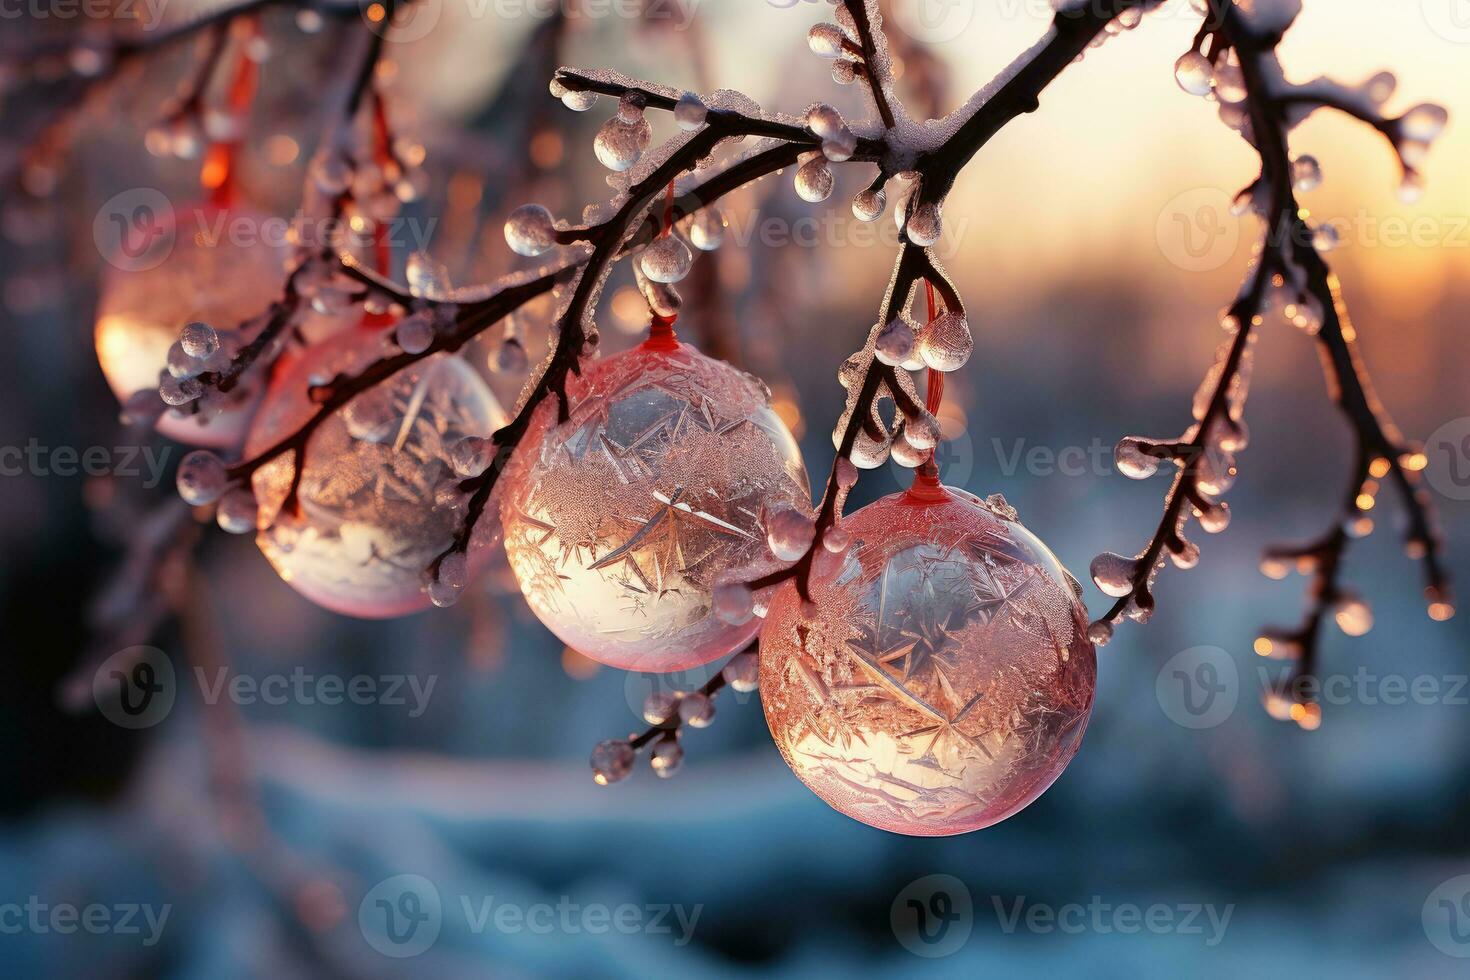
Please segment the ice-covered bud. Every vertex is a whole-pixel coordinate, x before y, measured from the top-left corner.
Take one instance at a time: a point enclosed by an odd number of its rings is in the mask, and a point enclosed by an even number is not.
[[[1300,192],[1307,192],[1318,188],[1322,181],[1322,169],[1316,158],[1310,155],[1301,155],[1292,162],[1292,178],[1294,189]]]
[[[838,111],[830,105],[820,102],[807,111],[807,125],[818,137],[829,138],[847,130],[844,120]]]
[[[1135,437],[1126,437],[1117,443],[1114,453],[1115,466],[1121,474],[1131,479],[1146,479],[1157,472],[1161,459],[1153,450],[1160,444],[1156,441]]]
[[[494,443],[489,439],[477,436],[466,436],[452,443],[449,449],[449,459],[454,472],[461,477],[470,478],[480,476],[488,468],[495,451]]]
[[[1399,119],[1399,129],[1404,138],[1422,143],[1430,143],[1442,133],[1448,121],[1448,112],[1442,106],[1429,103],[1422,103],[1412,108]]]
[[[160,384],[159,393],[162,400],[169,406],[178,407],[188,404],[201,396],[203,389],[201,383],[195,378],[178,378],[171,375],[163,378]]]
[[[723,679],[735,691],[741,693],[749,693],[756,690],[758,686],[759,665],[758,654],[754,651],[744,651],[737,654],[726,663],[722,670]]]
[[[709,205],[692,214],[687,231],[691,244],[703,251],[712,251],[718,249],[723,242],[726,230],[726,223],[724,215],[716,205]]]

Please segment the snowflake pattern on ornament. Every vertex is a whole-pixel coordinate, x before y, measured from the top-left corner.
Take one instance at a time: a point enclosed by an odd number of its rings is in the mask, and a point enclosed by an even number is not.
[[[545,434],[528,441],[527,457],[511,475],[502,508],[507,555],[527,600],[545,624],[565,642],[595,660],[626,669],[673,671],[706,663],[749,641],[760,622],[732,625],[712,614],[712,589],[726,579],[757,575],[774,565],[762,532],[762,510],[786,505],[809,511],[809,485],[797,445],[770,405],[769,392],[752,377],[683,345],[669,352],[644,346],[594,364],[574,395],[577,404],[567,424],[549,428],[546,414],[537,418]]]
[[[843,522],[854,542],[844,554],[819,556],[811,579],[812,610],[804,617],[792,586],[785,586],[772,603],[762,640],[760,688],[770,730],[787,761],[802,780],[836,809],[873,826],[907,834],[942,835],[976,830],[1006,818],[1040,795],[1076,753],[1090,712],[1095,681],[1095,654],[1085,635],[1086,615],[1070,578],[1048,549],[1021,524],[1007,519],[963,492],[935,488],[928,500],[913,492],[884,498]]]
[[[257,470],[252,485],[260,504],[258,545],[283,579],[314,602],[345,614],[376,618],[406,614],[430,605],[424,590],[426,569],[454,540],[463,520],[460,506],[441,492],[460,482],[450,465],[450,446],[466,436],[486,437],[506,422],[506,414],[482,378],[461,357],[439,353],[355,398],[321,424],[310,438],[298,495],[300,514],[283,510],[296,464],[289,452]],[[378,352],[375,336],[344,336],[310,349],[272,387],[250,432],[247,457],[297,429],[317,408],[308,395],[312,382],[326,382],[339,373],[355,371]],[[495,540],[478,529],[470,550],[472,571],[484,563]]]

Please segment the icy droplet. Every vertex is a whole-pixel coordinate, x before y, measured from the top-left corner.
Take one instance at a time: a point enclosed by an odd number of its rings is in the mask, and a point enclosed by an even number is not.
[[[1397,85],[1397,79],[1393,73],[1385,71],[1374,75],[1364,84],[1364,91],[1373,102],[1381,104],[1391,97]]]
[[[841,131],[825,139],[822,144],[823,155],[831,162],[842,162],[850,159],[856,150],[857,144],[857,137],[849,130],[844,127]]]
[[[657,283],[667,284],[679,282],[687,276],[693,261],[693,255],[681,239],[672,234],[655,241],[646,248],[640,258],[640,267],[647,278]]]
[[[628,122],[616,116],[608,120],[599,131],[594,140],[594,151],[597,158],[605,167],[616,172],[622,172],[631,168],[638,160],[651,139],[651,128],[647,120],[640,115],[636,121]]]
[[[840,554],[848,548],[851,542],[851,534],[839,525],[833,525],[826,530],[822,538],[823,547],[829,552],[836,554]]]
[[[865,432],[860,432],[854,442],[851,455],[851,462],[860,469],[875,469],[880,466],[889,458],[889,444],[885,441],[875,440]]]
[[[736,692],[747,693],[755,691],[758,687],[759,665],[758,655],[752,651],[745,651],[735,655],[722,669],[722,674],[727,684]]]
[[[938,418],[925,410],[921,414],[906,418],[904,426],[905,439],[915,447],[922,449],[933,449],[938,443],[942,433]]]
[[[195,450],[183,457],[177,470],[176,481],[179,494],[187,503],[197,506],[212,503],[220,498],[227,485],[228,477],[225,464],[217,455],[206,450]]]
[[[857,484],[860,475],[856,466],[849,459],[841,458],[835,463],[837,485],[840,489],[848,490]]]
[[[905,225],[906,235],[913,244],[923,247],[929,247],[938,243],[942,234],[942,220],[940,206],[934,202],[923,202],[908,216]]]
[[[1298,191],[1305,192],[1316,189],[1322,183],[1322,173],[1320,165],[1316,158],[1310,155],[1303,155],[1296,158],[1292,164],[1292,176],[1294,188]]]
[[[219,501],[216,513],[216,521],[220,528],[228,533],[236,534],[250,533],[256,529],[258,509],[255,495],[247,488],[237,487],[224,494]]]
[[[642,708],[642,714],[644,721],[650,725],[663,725],[674,718],[678,709],[679,695],[671,691],[655,690],[645,698]]]
[[[1088,629],[1087,635],[1090,642],[1099,647],[1105,646],[1112,638],[1114,631],[1113,626],[1108,622],[1099,620],[1091,624]]]
[[[1115,464],[1118,471],[1126,477],[1137,480],[1146,479],[1157,472],[1161,460],[1147,451],[1147,447],[1158,445],[1154,441],[1128,437],[1117,442],[1114,453]]]
[[[680,129],[686,132],[691,132],[699,129],[706,123],[708,112],[707,107],[700,97],[691,92],[685,92],[680,97],[675,106],[674,115],[676,122]]]
[[[1246,97],[1247,93],[1242,72],[1238,65],[1224,63],[1214,68],[1214,88],[1216,96],[1224,103],[1235,103],[1243,101]]]
[[[914,331],[902,317],[894,317],[882,328],[875,340],[874,354],[881,363],[889,365],[898,365],[907,359],[915,344]]]
[[[1431,142],[1442,133],[1448,120],[1448,112],[1440,105],[1424,103],[1414,107],[1402,116],[1399,122],[1402,134],[1408,139],[1425,143]]]
[[[1182,547],[1177,551],[1170,551],[1170,557],[1175,566],[1182,569],[1194,568],[1198,564],[1200,556],[1200,548],[1193,542],[1185,541]]]
[[[507,243],[512,250],[522,256],[537,256],[551,249],[556,244],[554,218],[549,210],[538,204],[525,204],[512,211],[504,224],[504,232]]]
[[[1405,204],[1415,204],[1422,200],[1425,188],[1423,178],[1416,173],[1411,172],[1404,175],[1397,189],[1397,195],[1400,201]]]
[[[811,28],[808,35],[808,44],[811,51],[820,57],[834,59],[843,53],[843,43],[847,38],[837,24],[830,23],[819,23]]]
[[[715,205],[710,205],[692,215],[688,228],[689,241],[701,251],[713,251],[719,248],[724,240],[726,229],[726,221],[722,212]]]
[[[1210,92],[1213,81],[1214,72],[1212,64],[1204,55],[1197,51],[1188,51],[1176,61],[1174,69],[1176,81],[1186,93],[1196,96],[1205,96]]]
[[[497,372],[514,374],[524,371],[528,365],[528,356],[522,343],[516,337],[507,337],[497,351],[492,366]]]
[[[477,436],[465,436],[451,445],[449,455],[451,466],[456,474],[462,477],[469,478],[480,476],[488,468],[494,452],[494,445],[490,439]]]
[[[712,723],[715,713],[715,706],[709,697],[703,693],[695,692],[685,696],[679,701],[678,710],[680,719],[686,724],[695,728],[702,728],[707,727]]]
[[[194,358],[209,358],[219,349],[219,338],[217,332],[208,324],[196,321],[186,324],[181,334],[180,343],[185,353]]]
[[[195,378],[178,378],[171,375],[162,380],[159,389],[159,394],[161,398],[167,405],[177,407],[188,404],[201,396],[203,389],[201,383]]]
[[[852,200],[852,211],[857,220],[872,221],[880,217],[886,208],[886,195],[882,189],[860,191]]]
[[[180,379],[194,378],[203,371],[205,365],[203,361],[192,356],[185,351],[181,342],[176,342],[171,345],[166,358],[166,366],[169,373],[173,378]]]
[[[789,562],[799,560],[810,548],[814,534],[813,519],[793,508],[786,507],[768,515],[766,522],[767,543],[771,551],[779,560]]]
[[[1371,630],[1373,623],[1373,617],[1370,607],[1362,600],[1353,595],[1340,600],[1334,605],[1333,612],[1334,619],[1339,628],[1348,636],[1363,636]]]
[[[824,138],[830,138],[848,129],[841,115],[834,107],[824,103],[818,103],[808,110],[806,119],[808,127],[818,136]]]
[[[810,203],[820,203],[826,200],[832,192],[835,178],[828,162],[824,157],[817,156],[803,164],[797,169],[794,182],[797,193],[804,200]]]
[[[1312,242],[1317,251],[1322,252],[1330,251],[1336,248],[1340,241],[1339,232],[1330,224],[1324,223],[1317,226],[1313,231]]]
[[[963,315],[953,311],[949,311],[920,328],[918,339],[918,353],[927,366],[941,372],[949,372],[959,369],[967,362],[973,350],[973,339],[967,320]]]
[[[558,94],[565,107],[575,112],[584,112],[592,108],[598,100],[598,94],[590,91],[575,91],[562,87],[562,91]]]
[[[434,326],[428,313],[420,312],[404,318],[395,328],[395,339],[402,350],[409,354],[421,354],[432,345],[434,338]]]
[[[1138,570],[1138,559],[1125,557],[1111,552],[1105,552],[1095,557],[1090,566],[1090,574],[1097,587],[1106,594],[1115,598],[1128,595],[1133,590],[1133,582]]]
[[[1226,529],[1230,521],[1230,509],[1228,503],[1220,502],[1208,506],[1199,513],[1199,521],[1202,529],[1211,534],[1218,533]]]
[[[468,586],[469,579],[469,570],[468,559],[465,553],[457,550],[444,555],[440,562],[437,573],[437,581],[459,592]]]
[[[894,462],[906,468],[913,469],[923,465],[930,457],[931,451],[913,446],[906,438],[896,438],[892,443],[890,449],[890,456]]]
[[[446,266],[421,250],[410,253],[406,266],[406,277],[412,296],[438,301],[446,299],[450,296],[450,277]]]
[[[682,762],[684,754],[682,747],[675,738],[664,738],[654,744],[650,752],[650,764],[656,774],[662,778],[668,778],[676,773]]]
[[[752,590],[742,583],[728,583],[716,587],[712,598],[714,611],[721,620],[732,625],[741,625],[750,620],[754,613],[754,599]]]
[[[593,771],[593,780],[600,785],[607,785],[625,779],[631,771],[636,755],[635,751],[627,740],[605,740],[597,745],[591,754],[590,765]]]

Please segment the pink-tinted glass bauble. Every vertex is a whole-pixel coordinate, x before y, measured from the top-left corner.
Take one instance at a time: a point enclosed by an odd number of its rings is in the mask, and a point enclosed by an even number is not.
[[[296,461],[289,451],[256,471],[251,484],[259,505],[257,544],[283,579],[312,602],[345,614],[375,619],[403,615],[429,606],[427,570],[434,559],[452,544],[465,519],[465,497],[455,489],[464,478],[453,471],[450,452],[462,437],[487,437],[506,422],[505,412],[482,378],[462,357],[437,353],[373,387],[327,417],[310,437],[298,494],[299,510],[284,508]],[[252,425],[246,447],[247,459],[297,431],[318,410],[308,394],[312,385],[327,383],[340,373],[354,375],[385,352],[382,331],[353,330],[293,356],[274,379]],[[500,530],[491,510],[477,523],[467,562],[471,576],[487,562]]]
[[[526,599],[541,621],[569,646],[602,663],[627,670],[672,671],[707,663],[749,642],[760,628],[758,619],[731,625],[712,611],[713,588],[731,576],[757,575],[774,565],[761,524],[763,508],[810,508],[809,484],[798,446],[771,406],[769,391],[753,377],[684,345],[648,343],[591,365],[572,394],[574,407],[568,422],[552,427],[554,405],[546,406],[508,475],[502,506],[506,553]]]
[[[940,836],[977,830],[1003,820],[1033,801],[1059,776],[1079,747],[1092,706],[1096,675],[1095,650],[1086,635],[1087,616],[1072,579],[1045,545],[1017,521],[962,491],[919,483],[914,490],[880,499],[842,522],[852,541],[843,553],[818,552],[810,581],[812,604],[805,612],[792,584],[783,585],[771,602],[761,640],[759,685],[768,726],[785,759],[802,781],[835,809],[871,826],[909,835]]]
[[[265,311],[281,295],[286,251],[266,231],[273,226],[265,216],[245,210],[225,210],[202,204],[162,216],[142,208],[103,267],[94,336],[99,363],[113,392],[121,402],[139,390],[158,390],[170,350],[187,323],[199,320],[215,328],[229,344],[229,332]],[[235,445],[243,437],[260,394],[260,384],[252,379],[234,388],[217,414],[193,414],[188,408],[164,412],[156,427],[161,434],[188,444],[221,447]],[[220,356],[227,362],[231,350],[223,349]]]

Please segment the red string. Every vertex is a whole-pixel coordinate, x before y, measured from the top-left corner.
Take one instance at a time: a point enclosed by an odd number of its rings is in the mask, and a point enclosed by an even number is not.
[[[384,100],[375,93],[372,119],[374,160],[380,168],[386,168],[393,163],[391,148],[391,133]],[[376,225],[374,241],[374,260],[376,269],[381,275],[390,276],[392,271],[392,245],[388,222],[378,221]],[[393,323],[393,317],[386,313],[379,314],[365,313],[361,321],[361,327],[370,330],[381,329]]]
[[[664,316],[652,311],[649,336],[645,342],[644,347],[656,350],[672,350],[677,348],[679,343],[673,328],[677,319],[677,314]],[[671,180],[666,189],[662,227],[659,235],[660,239],[667,236],[672,232],[675,183]]]
[[[230,207],[235,201],[237,189],[236,163],[240,144],[236,139],[210,143],[201,167],[200,180],[203,187],[210,192],[210,204],[222,209]],[[243,27],[235,73],[226,96],[227,112],[233,117],[243,116],[248,110],[255,96],[259,73],[259,67],[243,48],[255,36],[256,24],[254,18],[243,20]]]
[[[944,374],[931,368],[927,371],[926,384],[926,408],[932,414],[937,415],[942,403],[944,387]],[[926,280],[927,320],[932,323],[938,316],[935,290],[932,283]]]

